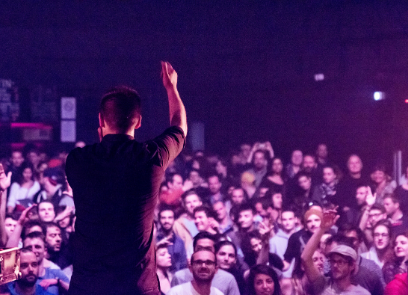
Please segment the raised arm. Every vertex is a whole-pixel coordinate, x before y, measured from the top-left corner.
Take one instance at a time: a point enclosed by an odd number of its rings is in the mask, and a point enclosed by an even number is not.
[[[312,283],[322,276],[319,272],[314,265],[313,260],[313,256],[314,252],[318,249],[320,242],[321,238],[325,232],[333,226],[340,216],[336,215],[336,210],[331,210],[324,213],[320,229],[314,233],[307,243],[305,247],[301,256],[302,264],[304,267],[306,275],[308,279]]]
[[[6,176],[5,171],[3,166],[0,162],[0,193],[2,193],[7,190],[10,185],[11,181],[11,177],[12,173],[10,171]]]
[[[161,61],[162,68],[161,75],[163,80],[163,84],[167,92],[168,97],[169,107],[170,125],[180,127],[183,131],[185,137],[187,134],[187,124],[186,113],[184,105],[181,99],[177,89],[177,81],[178,77],[176,72],[173,68],[170,63]]]

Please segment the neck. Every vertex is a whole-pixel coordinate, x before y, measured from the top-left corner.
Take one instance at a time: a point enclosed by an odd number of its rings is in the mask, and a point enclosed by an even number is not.
[[[334,280],[333,283],[339,290],[344,291],[351,285],[350,278],[350,276],[348,276],[338,280]]]
[[[130,129],[126,132],[118,132],[109,128],[110,127],[104,127],[102,128],[103,136],[110,134],[121,134],[128,135],[132,137],[134,137],[135,129]],[[105,126],[107,126],[106,124]]]
[[[16,286],[16,292],[17,294],[28,295],[34,295],[35,293],[36,285],[30,286],[25,286],[17,282],[15,286]]]
[[[284,229],[283,228],[284,233],[288,234],[286,235],[291,235],[295,232],[295,228],[291,229],[290,231],[288,231]]]
[[[376,252],[378,257],[381,262],[385,261],[384,260],[385,255],[387,252],[388,247],[387,247],[383,249],[376,249]]]
[[[211,291],[211,281],[207,282],[201,282],[199,283],[195,280],[194,280],[191,282],[195,290],[201,295],[209,295]]]
[[[224,219],[221,220],[220,224],[224,226],[226,226],[229,222],[229,221],[227,214],[224,218]]]
[[[166,238],[167,237],[168,237],[172,235],[172,231],[173,231],[171,227],[169,230],[164,230],[166,229],[162,228],[162,231]]]
[[[357,172],[359,173],[351,173],[349,174],[352,178],[357,179],[361,178],[361,172]]]
[[[158,276],[158,277],[163,279],[167,278],[167,268],[163,268],[159,266],[157,266],[157,268],[156,272]]]
[[[240,231],[244,233],[253,231],[253,225],[249,226],[251,227],[245,228],[240,228]]]

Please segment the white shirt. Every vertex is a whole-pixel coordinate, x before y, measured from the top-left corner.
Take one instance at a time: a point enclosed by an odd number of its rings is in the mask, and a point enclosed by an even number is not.
[[[191,282],[188,282],[183,284],[172,287],[166,295],[202,295],[196,291],[192,285]],[[210,295],[223,295],[223,293],[216,288],[211,286]]]
[[[31,188],[27,189],[22,187],[16,182],[13,183],[10,188],[10,192],[9,199],[7,205],[7,206],[14,207],[18,204],[19,204],[20,199],[21,200],[27,199],[32,200],[35,194],[41,189],[39,183],[35,180]]]

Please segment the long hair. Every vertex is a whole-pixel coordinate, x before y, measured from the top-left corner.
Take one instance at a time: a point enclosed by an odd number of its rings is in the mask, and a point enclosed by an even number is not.
[[[271,267],[264,265],[256,265],[250,269],[250,273],[248,279],[248,294],[254,295],[256,294],[254,286],[256,276],[259,274],[263,274],[268,276],[271,277],[274,283],[274,290],[273,295],[281,295],[281,290],[278,277],[276,273]]]

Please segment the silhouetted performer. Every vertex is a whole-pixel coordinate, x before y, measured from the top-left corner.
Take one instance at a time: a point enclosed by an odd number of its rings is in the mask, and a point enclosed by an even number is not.
[[[159,188],[167,166],[180,152],[183,148],[187,131],[186,112],[177,90],[177,74],[169,63],[162,61],[162,73],[163,83],[168,95],[170,119],[170,128],[153,140],[141,143],[134,140],[134,132],[141,124],[140,99],[136,91],[127,87],[117,87],[105,94],[102,98],[99,114],[99,133],[101,142],[96,144],[74,149],[68,156],[66,166],[66,174],[73,191],[77,217],[75,227],[73,274],[69,291],[70,295],[82,294],[160,294],[155,267],[155,254],[153,242],[153,214],[158,198]]]

